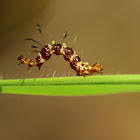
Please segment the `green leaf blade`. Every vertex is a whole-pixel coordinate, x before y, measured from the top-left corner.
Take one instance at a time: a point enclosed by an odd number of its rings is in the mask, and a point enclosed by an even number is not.
[[[103,75],[101,76],[97,76],[77,77],[65,77],[47,78],[27,79],[20,79],[6,80],[2,80],[0,81],[1,89],[1,93],[6,93],[23,94],[38,95],[57,96],[74,96],[93,95],[98,95],[119,93],[130,92],[140,92],[140,75]]]

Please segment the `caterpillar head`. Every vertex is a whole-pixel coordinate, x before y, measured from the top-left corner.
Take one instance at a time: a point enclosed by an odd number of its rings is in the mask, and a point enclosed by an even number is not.
[[[96,72],[102,75],[103,73],[103,67],[99,64],[93,64],[92,67],[94,72]]]
[[[19,59],[21,63],[19,64],[23,64],[26,59],[26,57],[22,55],[20,55],[17,59],[18,61]]]
[[[20,55],[17,60],[19,60],[23,59],[24,56],[22,55]]]

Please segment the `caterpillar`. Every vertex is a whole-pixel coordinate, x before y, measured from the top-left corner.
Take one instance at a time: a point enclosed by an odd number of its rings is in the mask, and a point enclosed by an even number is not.
[[[49,44],[45,45],[45,42],[44,45],[44,46],[39,43],[33,39],[29,38],[24,39],[27,40],[28,40],[36,43],[43,47],[42,49],[34,59],[29,59],[25,56],[24,55],[20,55],[17,60],[21,61],[20,62],[20,64],[24,64],[28,65],[28,69],[33,66],[38,66],[40,71],[40,69],[41,67],[44,62],[49,60],[52,55],[52,54],[59,55],[63,55],[65,60],[69,62],[72,69],[76,71],[77,75],[78,76],[82,76],[93,75],[91,74],[96,73],[103,74],[103,68],[100,64],[96,63],[92,65],[90,65],[86,62],[87,63],[83,63],[80,58],[72,48],[68,47],[65,43],[61,44],[61,43],[67,35],[67,31],[65,31],[63,37],[63,38],[59,43],[55,43],[55,41],[52,41],[52,44]],[[37,27],[40,33],[42,34],[42,32],[41,28],[39,24],[37,24]],[[37,48],[36,46],[32,46],[33,48]],[[44,42],[44,38],[43,41]],[[43,35],[42,36],[43,38]]]

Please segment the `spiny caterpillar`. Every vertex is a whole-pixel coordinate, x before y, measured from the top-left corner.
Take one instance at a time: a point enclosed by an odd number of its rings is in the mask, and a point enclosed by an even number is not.
[[[82,76],[91,75],[94,73],[104,74],[103,73],[103,69],[101,65],[96,63],[97,64],[90,65],[86,62],[87,63],[83,63],[78,55],[72,49],[72,48],[67,47],[65,43],[61,44],[61,43],[67,35],[67,31],[65,31],[63,37],[63,38],[58,44],[53,41],[52,40],[52,45],[48,44],[49,45],[45,45],[45,42],[44,45],[44,46],[39,43],[33,39],[29,38],[24,39],[27,40],[37,43],[43,47],[41,51],[37,56],[35,59],[27,59],[26,56],[21,55],[21,56],[18,57],[18,61],[19,59],[21,63],[19,64],[25,64],[29,66],[29,68],[33,66],[38,66],[40,71],[40,69],[42,65],[45,61],[49,60],[52,54],[61,55],[63,55],[65,60],[69,62],[72,69],[74,69],[77,73],[78,76]],[[42,36],[42,31],[39,24],[38,23],[37,27],[39,31],[41,34]],[[33,48],[37,48],[36,46],[32,46]],[[44,41],[44,39],[42,40]]]

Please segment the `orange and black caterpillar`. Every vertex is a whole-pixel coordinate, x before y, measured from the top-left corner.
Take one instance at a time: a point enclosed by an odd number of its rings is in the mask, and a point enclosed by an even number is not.
[[[65,43],[61,44],[61,43],[63,40],[67,35],[67,31],[64,32],[63,38],[58,44],[53,41],[52,40],[52,45],[49,44],[47,45],[46,46],[44,42],[44,46],[41,51],[37,56],[35,59],[27,59],[26,56],[21,55],[21,56],[18,57],[18,61],[19,59],[21,63],[19,64],[25,64],[29,66],[29,68],[33,66],[38,66],[39,68],[40,69],[42,65],[45,61],[49,60],[52,54],[61,55],[63,55],[65,60],[69,62],[72,69],[74,69],[77,73],[78,76],[82,76],[91,75],[94,73],[104,74],[103,73],[103,69],[101,65],[96,63],[97,64],[90,65],[86,62],[87,63],[83,63],[78,55],[72,49],[72,48],[67,47]],[[29,40],[33,42],[35,42],[42,46],[41,44],[34,40],[30,38],[26,38],[25,40]],[[37,27],[40,33],[42,34],[41,28],[40,27],[38,23]],[[38,47],[32,46],[33,48],[37,48]]]

